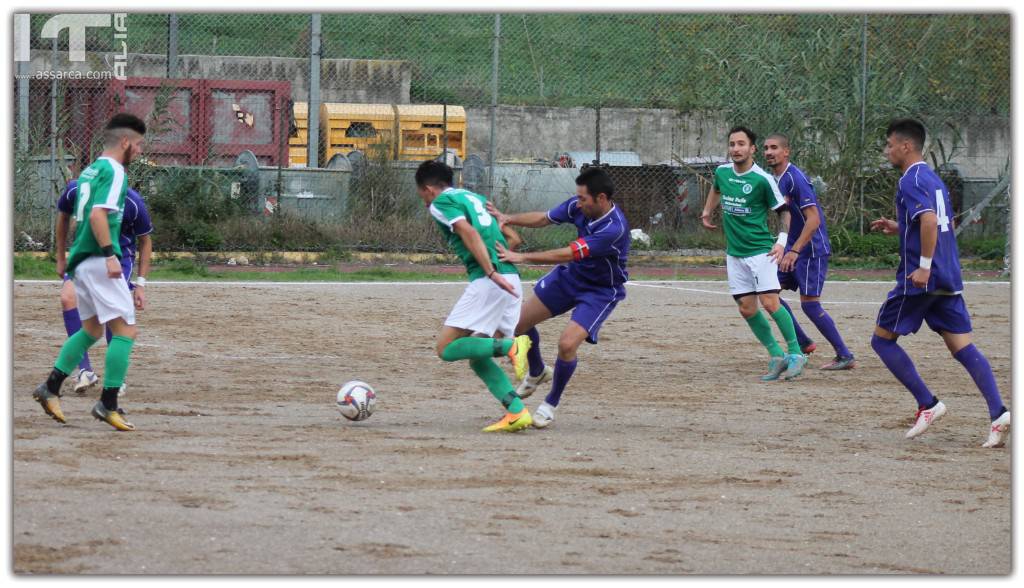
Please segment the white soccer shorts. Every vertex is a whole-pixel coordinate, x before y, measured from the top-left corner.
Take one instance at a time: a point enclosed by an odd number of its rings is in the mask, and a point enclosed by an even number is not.
[[[503,278],[513,286],[517,294],[516,298],[501,288],[490,279],[485,277],[473,280],[466,288],[445,321],[446,326],[469,330],[476,334],[490,337],[499,330],[507,337],[512,337],[520,317],[522,298],[522,288],[519,276],[515,274],[502,274]]]
[[[740,258],[727,255],[727,271],[730,294],[734,296],[753,293],[777,292],[781,289],[778,277],[778,266],[766,253],[748,257]]]
[[[84,320],[95,316],[102,325],[118,317],[123,318],[128,324],[135,325],[135,309],[131,293],[123,276],[112,278],[107,276],[106,259],[101,256],[93,256],[84,260],[75,268],[73,282],[77,299],[80,318]]]

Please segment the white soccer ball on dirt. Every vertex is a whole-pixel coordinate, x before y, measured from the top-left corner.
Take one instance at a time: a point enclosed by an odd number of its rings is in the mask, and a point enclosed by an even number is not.
[[[374,413],[376,402],[376,394],[370,385],[361,381],[349,381],[338,390],[336,401],[339,412],[347,419],[354,421],[360,421],[368,418]]]

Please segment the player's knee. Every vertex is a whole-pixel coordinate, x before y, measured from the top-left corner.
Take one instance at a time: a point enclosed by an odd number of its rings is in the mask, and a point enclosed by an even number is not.
[[[891,338],[881,335],[876,332],[871,339],[871,347],[877,354],[881,354],[883,350],[895,344],[895,338]]]
[[[438,342],[435,347],[435,350],[438,357],[443,360],[445,359],[444,352],[449,342]]]
[[[76,308],[77,304],[77,300],[73,289],[62,289],[60,296],[60,300],[63,311],[68,311]]]
[[[574,339],[569,337],[561,337],[558,343],[558,353],[560,358],[568,360],[575,357],[580,343]]]
[[[769,313],[773,314],[778,311],[781,307],[780,298],[776,295],[777,296],[764,296],[760,297],[761,304],[765,309]]]

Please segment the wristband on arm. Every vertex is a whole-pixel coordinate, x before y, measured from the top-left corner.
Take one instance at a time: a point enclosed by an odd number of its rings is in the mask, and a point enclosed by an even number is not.
[[[787,243],[788,239],[788,232],[780,232],[777,239],[776,244],[780,246],[785,247]]]
[[[919,267],[921,269],[930,270],[931,268],[933,259],[930,257],[920,256]]]
[[[104,257],[114,257],[115,253],[112,245],[109,245],[101,247],[102,253]]]

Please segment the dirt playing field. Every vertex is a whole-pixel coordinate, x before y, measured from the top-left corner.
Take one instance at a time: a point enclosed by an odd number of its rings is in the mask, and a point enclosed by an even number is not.
[[[1011,449],[981,450],[989,422],[985,404],[966,372],[928,329],[902,340],[926,381],[949,408],[947,416],[917,441],[902,438],[916,410],[912,398],[883,367],[868,345],[875,315],[889,284],[829,283],[825,304],[860,361],[856,371],[831,373],[810,369],[794,383],[760,383],[768,356],[739,316],[723,282],[635,284],[601,332],[600,346],[585,346],[552,428],[512,434],[480,433],[502,410],[465,363],[445,364],[433,354],[434,337],[465,284],[151,284],[123,403],[138,431],[119,434],[87,414],[96,397],[64,396],[65,427],[53,422],[29,396],[46,375],[64,339],[56,282],[14,284],[13,534],[14,572],[44,574],[351,574],[355,573],[838,574],[892,573],[1007,574],[1011,571]],[[990,360],[1008,405],[1011,373],[1010,286],[969,283],[965,293],[978,345]],[[380,397],[377,413],[364,423],[347,423],[333,406],[336,389],[349,379],[365,379]],[[541,326],[543,354],[552,363],[558,334],[568,319],[561,316]],[[832,356],[820,335],[814,369]],[[93,364],[102,372],[103,342],[93,349]],[[544,390],[526,403],[539,405]]]

